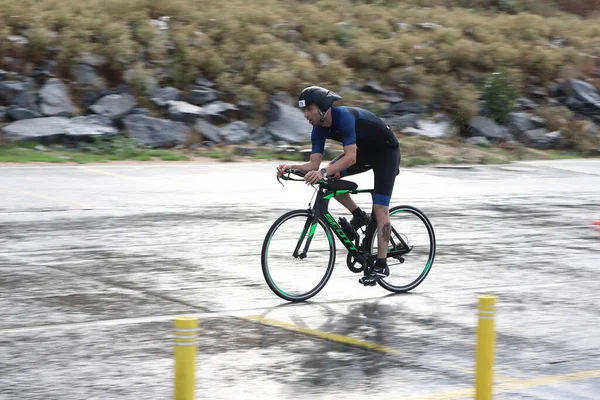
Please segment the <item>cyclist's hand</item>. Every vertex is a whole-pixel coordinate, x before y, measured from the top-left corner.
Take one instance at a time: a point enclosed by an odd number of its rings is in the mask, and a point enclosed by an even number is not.
[[[289,169],[293,166],[286,164],[280,164],[277,168],[277,176],[280,177],[284,175],[286,169]]]
[[[316,170],[312,170],[314,171],[310,171],[305,175],[304,179],[306,183],[307,184],[316,184],[319,180],[323,179],[323,175],[320,171]]]

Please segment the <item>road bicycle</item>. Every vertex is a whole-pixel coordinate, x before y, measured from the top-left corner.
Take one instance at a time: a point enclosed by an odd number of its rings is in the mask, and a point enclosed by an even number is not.
[[[337,219],[328,211],[329,200],[345,193],[356,194],[373,193],[373,189],[359,189],[357,183],[341,179],[323,179],[318,182],[314,203],[307,208],[290,211],[284,214],[273,223],[265,236],[261,253],[262,272],[269,287],[276,295],[288,301],[299,302],[309,299],[321,291],[332,275],[336,257],[335,234],[347,250],[346,264],[350,271],[367,277],[377,255],[377,226],[372,213],[370,223],[356,231],[344,217]],[[434,230],[427,216],[417,208],[407,205],[390,207],[391,235],[387,254],[390,276],[377,280],[362,279],[370,285],[378,284],[389,291],[397,293],[407,292],[417,287],[428,275],[434,262],[436,246]],[[288,181],[303,181],[304,172],[289,168],[281,178]]]

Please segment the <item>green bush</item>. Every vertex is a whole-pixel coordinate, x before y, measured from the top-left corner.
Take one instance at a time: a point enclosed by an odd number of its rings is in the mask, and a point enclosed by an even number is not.
[[[496,71],[489,75],[485,82],[483,89],[483,98],[486,104],[489,115],[498,122],[504,123],[508,121],[509,114],[515,110],[516,104],[516,100],[519,96],[519,89],[514,76],[512,76],[506,67],[501,67]]]

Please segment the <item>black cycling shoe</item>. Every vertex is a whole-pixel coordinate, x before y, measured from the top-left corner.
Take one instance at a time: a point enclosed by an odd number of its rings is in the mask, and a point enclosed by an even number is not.
[[[367,275],[359,279],[359,283],[360,283],[366,286],[374,286],[378,280],[389,276],[389,269],[387,263],[385,259],[381,260],[377,259],[374,265],[369,268]]]
[[[359,228],[363,227],[368,225],[370,219],[368,215],[363,210],[361,215],[357,217],[353,217],[350,222],[350,224],[354,230],[358,231]]]
[[[365,286],[373,286],[377,283],[377,279],[366,276],[363,277],[359,279],[359,283],[363,284]]]
[[[375,278],[383,278],[389,276],[389,268],[385,259],[382,261],[377,260],[370,270],[368,274]]]

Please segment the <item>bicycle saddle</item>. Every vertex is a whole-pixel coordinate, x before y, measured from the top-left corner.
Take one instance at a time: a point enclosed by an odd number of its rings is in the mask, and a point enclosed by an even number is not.
[[[358,188],[358,187],[357,183],[351,181],[343,180],[336,180],[329,182],[327,186],[327,189],[331,191],[344,190],[354,190]]]

